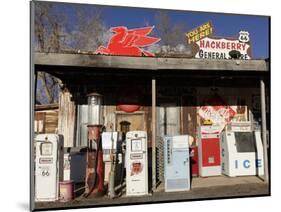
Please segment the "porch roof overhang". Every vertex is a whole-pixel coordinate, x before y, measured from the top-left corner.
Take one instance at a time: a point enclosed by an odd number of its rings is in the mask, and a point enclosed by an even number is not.
[[[74,67],[105,69],[112,69],[143,70],[191,70],[226,71],[233,71],[237,72],[241,71],[254,72],[265,72],[269,71],[269,65],[268,61],[264,60],[225,60],[203,59],[186,58],[156,57],[139,57],[117,56],[94,55],[86,54],[55,53],[33,53],[33,64],[41,66],[50,66],[63,67],[61,66],[76,68]]]

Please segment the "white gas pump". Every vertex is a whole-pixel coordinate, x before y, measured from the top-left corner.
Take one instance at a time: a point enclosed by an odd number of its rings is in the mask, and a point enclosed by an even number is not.
[[[35,201],[39,202],[40,201],[55,201],[59,199],[59,181],[63,181],[63,161],[64,157],[63,150],[63,138],[61,135],[53,134],[40,134],[35,136],[35,197]]]
[[[232,122],[227,125],[222,134],[221,152],[222,156],[222,173],[232,177],[236,176],[257,175],[264,175],[264,164],[263,147],[261,139],[261,134],[259,129],[253,129],[252,122]]]
[[[148,194],[148,174],[147,151],[147,133],[144,131],[131,131],[126,134],[126,196],[140,195],[144,195]]]

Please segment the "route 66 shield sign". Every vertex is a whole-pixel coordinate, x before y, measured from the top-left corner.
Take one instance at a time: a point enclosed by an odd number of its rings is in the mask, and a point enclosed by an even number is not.
[[[239,38],[238,38],[240,42],[246,43],[250,41],[249,33],[250,35],[250,33],[246,31],[240,31],[239,34]]]

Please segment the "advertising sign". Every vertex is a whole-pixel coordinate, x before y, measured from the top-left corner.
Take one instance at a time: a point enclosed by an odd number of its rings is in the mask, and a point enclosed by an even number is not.
[[[209,21],[187,33],[186,34],[188,44],[194,43],[212,34],[213,32],[213,27],[210,21]]]
[[[222,99],[218,96],[216,96],[207,100],[207,104],[198,108],[198,114],[203,121],[206,120],[210,120],[213,124],[217,124],[219,127],[218,131],[222,131],[226,124],[229,123],[236,114],[237,113],[234,106],[228,106],[228,104]]]
[[[110,28],[110,31],[115,34],[113,34],[108,43],[107,47],[101,46],[94,52],[97,54],[113,55],[136,56],[154,56],[154,54],[141,48],[146,47],[153,45],[162,39],[154,37],[147,36],[153,30],[154,26],[149,27],[151,26],[141,28],[131,29],[129,30],[127,27],[123,26],[117,26],[119,27],[114,27]]]
[[[204,38],[196,42],[195,47],[196,51],[195,58],[206,59],[241,59],[246,60],[251,59],[250,45],[248,43],[242,42],[237,39],[214,38],[213,38],[207,37]]]
[[[206,59],[238,59],[245,60],[252,59],[250,41],[250,33],[246,31],[240,31],[237,38],[230,38],[216,37],[212,36],[214,29],[211,22],[209,21],[205,23],[185,34],[187,38],[187,43],[193,47],[193,55],[195,58]]]

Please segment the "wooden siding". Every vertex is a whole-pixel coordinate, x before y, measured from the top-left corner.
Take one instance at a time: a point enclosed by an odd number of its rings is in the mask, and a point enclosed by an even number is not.
[[[35,108],[34,127],[35,134],[36,133],[56,133],[58,129],[58,105],[56,104],[52,104],[54,105],[36,105]]]

